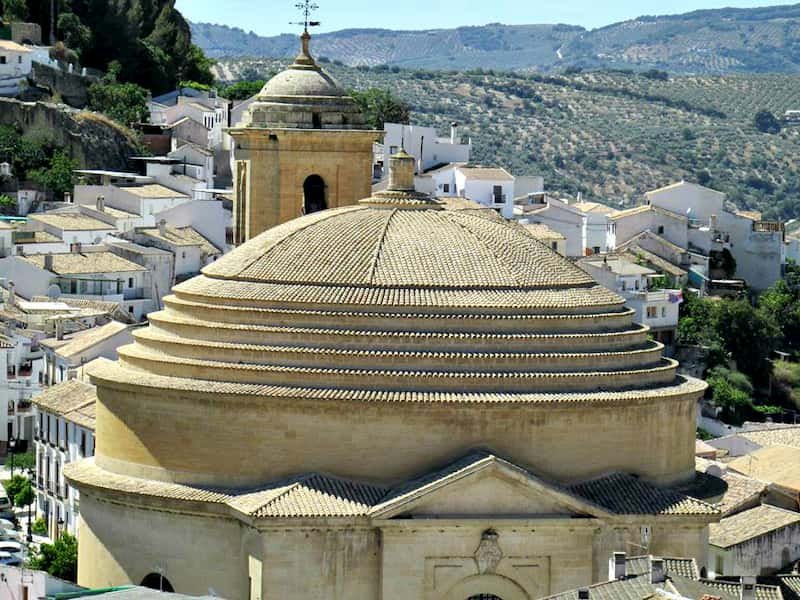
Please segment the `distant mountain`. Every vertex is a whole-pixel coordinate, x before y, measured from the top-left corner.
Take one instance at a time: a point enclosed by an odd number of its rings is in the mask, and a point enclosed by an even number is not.
[[[657,69],[680,73],[771,72],[800,73],[800,4],[764,8],[707,10],[668,16],[645,16],[589,31],[581,27],[568,25],[492,25],[421,31],[397,31],[381,29],[350,29],[315,36],[314,49],[316,54],[352,66],[383,64],[408,68],[433,69],[468,69],[472,68],[553,71],[567,67]],[[204,23],[191,23],[193,41],[212,57],[286,57],[296,54],[296,36],[288,34],[266,38],[236,28]]]

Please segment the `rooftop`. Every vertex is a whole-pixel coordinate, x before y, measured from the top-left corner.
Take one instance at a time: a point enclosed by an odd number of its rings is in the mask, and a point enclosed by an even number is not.
[[[94,386],[78,380],[69,380],[47,388],[33,398],[32,403],[42,410],[57,415],[88,429],[94,430],[94,410],[97,399],[96,390]]]
[[[694,188],[720,195],[725,197],[724,193],[695,183],[684,181],[679,181],[645,193],[646,197],[663,192],[683,188]]]
[[[151,238],[162,241],[174,246],[199,246],[205,256],[212,256],[222,254],[221,250],[216,247],[206,238],[191,226],[179,227],[166,226],[163,236],[158,227],[152,228],[137,228],[136,232]]]
[[[557,241],[566,239],[562,234],[552,229],[547,224],[537,224],[529,223],[523,225],[523,228],[535,238],[542,241]]]
[[[118,256],[108,251],[79,253],[77,252],[52,254],[53,264],[52,272],[58,275],[98,274],[113,273],[146,272],[146,268],[138,264]],[[44,269],[46,255],[27,255],[21,258],[40,268]]]
[[[590,213],[608,215],[616,212],[616,209],[600,203],[594,202],[577,202],[570,205],[584,213]]]
[[[709,528],[709,544],[722,548],[729,548],[752,540],[791,525],[796,525],[800,523],[800,513],[765,504],[758,506],[724,518],[719,523],[710,523]]]
[[[147,184],[138,186],[128,186],[119,188],[126,192],[141,198],[150,199],[179,198],[188,198],[188,196],[178,191],[176,191],[159,184]]]
[[[800,448],[781,445],[764,447],[749,454],[738,458],[729,463],[729,467],[738,472],[791,490],[800,491]]]
[[[581,264],[585,264],[598,269],[607,269],[616,275],[625,276],[642,276],[657,275],[657,272],[650,268],[624,259],[617,255],[610,255],[602,258],[593,257],[580,260]]]
[[[763,447],[768,446],[782,445],[800,448],[800,426],[774,428],[752,431],[745,431],[738,433],[739,436]]]
[[[29,215],[29,221],[38,222],[66,231],[114,231],[114,226],[89,216],[79,213],[61,213],[37,213]]]
[[[484,167],[463,165],[465,166],[458,166],[457,170],[463,174],[467,180],[509,181],[513,181],[514,177],[507,171],[503,168],[497,167]]]
[[[29,53],[33,51],[24,46],[10,40],[4,40],[0,39],[0,50],[4,51],[8,51],[22,53]]]
[[[128,329],[129,325],[115,321],[111,321],[106,324],[77,332],[69,336],[62,340],[58,340],[51,338],[42,340],[41,344],[54,349],[57,355],[69,359],[73,359],[95,346],[107,340]],[[76,366],[80,364],[75,361],[69,361]]]

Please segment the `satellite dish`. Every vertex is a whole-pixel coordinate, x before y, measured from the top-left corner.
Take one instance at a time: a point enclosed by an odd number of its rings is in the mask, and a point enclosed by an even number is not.
[[[59,286],[55,284],[51,284],[47,291],[47,295],[50,300],[54,301],[59,298],[61,294],[61,290]]]

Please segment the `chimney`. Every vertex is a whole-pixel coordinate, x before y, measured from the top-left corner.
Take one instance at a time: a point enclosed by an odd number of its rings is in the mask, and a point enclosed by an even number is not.
[[[756,580],[755,576],[741,576],[741,587],[740,596],[741,600],[755,600],[756,594]]]
[[[65,192],[64,195],[64,202],[68,203],[72,203],[72,194],[69,192]]]
[[[55,322],[55,332],[56,340],[64,340],[64,321],[58,318]]]
[[[52,272],[53,270],[54,263],[53,262],[53,257],[52,253],[47,253],[44,257],[44,269]]]
[[[457,133],[459,125],[459,123],[455,121],[451,123],[451,143],[456,145],[457,141]]]
[[[162,219],[161,219],[158,224],[159,235],[163,237],[164,236],[166,235],[166,220]]]
[[[103,212],[105,207],[105,199],[103,195],[98,195],[96,199],[96,210],[100,212]]]
[[[709,220],[709,228],[712,232],[716,230],[717,224],[717,216],[715,215],[710,215]]]
[[[625,552],[613,552],[612,557],[609,562],[609,580],[618,580],[625,579],[626,575],[626,569],[627,565]]]
[[[589,588],[579,588],[578,593],[578,600],[589,600],[590,598],[590,592]]]
[[[662,558],[650,557],[650,562],[651,584],[657,584],[662,583],[666,580],[666,576],[664,559]]]

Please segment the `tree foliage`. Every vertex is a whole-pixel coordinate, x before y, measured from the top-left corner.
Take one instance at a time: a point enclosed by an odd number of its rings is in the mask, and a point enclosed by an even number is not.
[[[75,182],[74,171],[77,167],[77,162],[71,158],[65,151],[58,151],[54,153],[49,165],[47,168],[38,169],[30,173],[31,179],[49,191],[53,192],[58,198],[62,198],[65,192],[72,191]]]
[[[50,575],[75,583],[77,575],[77,568],[78,550],[77,539],[69,533],[64,533],[52,544],[43,544],[39,547],[39,551],[30,559],[30,568],[47,571]]]
[[[132,124],[146,121],[149,113],[148,104],[148,91],[135,83],[119,83],[109,77],[91,84],[88,91],[89,99],[89,108],[102,113],[127,127]]]
[[[765,133],[776,134],[780,132],[781,128],[781,123],[770,110],[762,109],[757,112],[754,118],[754,123],[757,129]]]
[[[109,2],[105,0],[60,0],[54,4],[59,8],[56,31],[58,40],[64,41],[69,49],[77,52],[83,65],[103,70],[114,60],[122,65],[119,81],[137,84],[158,94],[174,89],[179,80],[190,79],[206,83],[213,83],[210,67],[212,63],[197,46],[192,45],[190,26],[174,5],[174,0],[130,0]],[[50,1],[32,0],[31,16],[41,25],[45,36],[50,32]]]
[[[26,0],[2,0],[1,4],[2,6],[2,14],[6,20],[13,22],[24,21],[28,18],[28,8]]]
[[[266,82],[265,80],[257,79],[258,80],[246,81],[241,81],[221,89],[220,94],[225,98],[235,101],[245,100],[255,95],[262,89]]]
[[[395,97],[389,89],[370,88],[366,90],[350,92],[352,96],[365,116],[367,123],[375,129],[383,130],[386,122],[407,124],[410,120],[410,110],[407,104]]]

